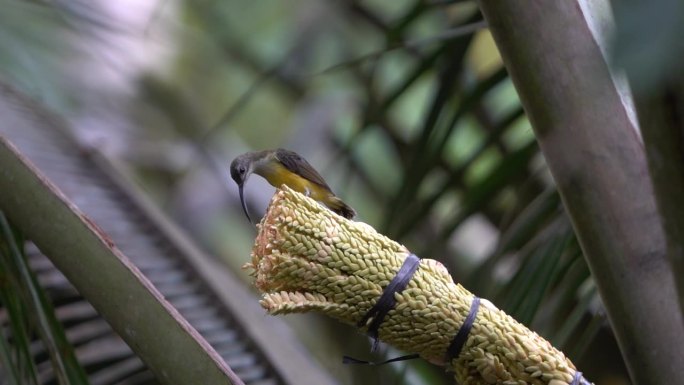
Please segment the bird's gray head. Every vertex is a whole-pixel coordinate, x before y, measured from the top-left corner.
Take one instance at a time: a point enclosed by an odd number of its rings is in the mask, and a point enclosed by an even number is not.
[[[251,173],[252,160],[248,153],[239,156],[235,158],[232,162],[230,166],[230,173],[232,178],[240,188],[242,187],[248,178]]]
[[[251,218],[248,212],[247,206],[243,194],[243,190],[244,184],[252,172],[253,161],[251,153],[246,153],[235,158],[230,165],[230,173],[232,178],[238,186],[240,200],[245,214],[250,222],[252,222]]]

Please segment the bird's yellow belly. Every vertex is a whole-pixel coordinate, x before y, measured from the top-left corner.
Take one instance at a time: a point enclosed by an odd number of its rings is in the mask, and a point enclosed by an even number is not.
[[[311,182],[304,178],[296,174],[291,172],[282,166],[278,165],[278,166],[268,170],[264,170],[264,178],[272,185],[277,188],[279,188],[284,184],[294,190],[309,196],[315,200],[324,201],[330,194],[327,190],[316,184]]]

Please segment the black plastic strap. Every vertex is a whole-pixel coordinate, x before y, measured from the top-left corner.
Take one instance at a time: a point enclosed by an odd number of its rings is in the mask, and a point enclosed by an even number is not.
[[[418,268],[420,263],[420,258],[412,253],[407,256],[399,270],[395,276],[384,290],[381,296],[376,303],[364,316],[357,324],[358,327],[363,327],[372,316],[373,319],[368,328],[368,335],[374,339],[374,342],[371,351],[376,351],[378,343],[378,330],[388,312],[396,306],[396,301],[394,294],[404,290]]]
[[[419,358],[419,354],[416,353],[397,357],[380,362],[377,362],[361,360],[351,357],[347,356],[343,356],[343,364],[350,364],[373,365],[383,365],[389,363],[408,360]]]
[[[463,324],[453,339],[446,352],[445,358],[445,362],[449,363],[453,359],[458,357],[466,341],[471,330],[479,309],[480,303],[480,298],[475,296],[473,298],[469,312]]]

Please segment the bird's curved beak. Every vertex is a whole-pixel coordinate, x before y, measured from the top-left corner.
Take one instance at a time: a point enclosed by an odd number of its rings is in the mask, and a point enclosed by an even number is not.
[[[241,184],[238,186],[239,190],[239,195],[242,206],[243,209],[246,216],[250,223],[253,223],[250,216],[248,212],[247,206],[245,200],[244,201],[243,188],[244,184]]]

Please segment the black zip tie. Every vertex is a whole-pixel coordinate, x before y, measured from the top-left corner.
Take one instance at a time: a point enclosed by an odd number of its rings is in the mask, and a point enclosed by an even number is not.
[[[453,359],[459,356],[471,330],[479,309],[480,303],[480,298],[474,295],[469,312],[461,327],[453,339],[446,352],[445,357],[446,364],[448,363]]]
[[[377,351],[378,341],[378,330],[388,312],[396,306],[396,300],[393,295],[404,290],[418,268],[420,263],[420,258],[412,253],[407,256],[402,265],[397,273],[384,290],[381,296],[376,303],[364,316],[357,324],[358,327],[363,327],[372,316],[373,318],[368,328],[367,334],[374,340],[371,350],[373,352]]]
[[[382,365],[394,362],[410,360],[414,359],[419,358],[419,354],[416,353],[397,357],[380,362],[377,362],[361,360],[351,357],[347,356],[343,356],[343,364],[349,364],[372,365]]]

